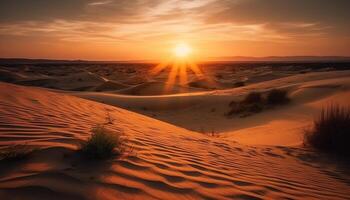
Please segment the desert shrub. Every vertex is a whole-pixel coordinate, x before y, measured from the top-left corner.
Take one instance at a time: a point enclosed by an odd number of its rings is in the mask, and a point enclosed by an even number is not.
[[[262,103],[263,99],[261,93],[257,92],[251,92],[243,99],[242,103],[247,104],[253,104]]]
[[[85,142],[82,145],[80,150],[86,157],[96,159],[104,159],[112,157],[114,155],[118,156],[122,154],[124,152],[125,146],[125,142],[124,134],[121,132],[114,132],[108,129],[101,125],[96,125],[98,126],[93,127],[91,131],[92,133],[91,137]]]
[[[229,105],[231,109],[224,115],[230,116],[234,114],[243,112],[243,110],[239,105],[240,103],[235,101],[231,101],[229,104]]]
[[[275,89],[268,92],[267,95],[262,95],[261,93],[257,92],[251,92],[245,96],[245,97],[242,101],[238,102],[234,101],[231,101],[229,105],[232,109],[226,114],[229,116],[235,114],[244,114],[241,116],[248,116],[254,113],[258,113],[264,110],[265,109],[271,108],[271,106],[284,104],[289,102],[289,97],[288,99],[287,91]]]
[[[229,116],[235,114],[242,114],[257,113],[262,111],[264,107],[263,102],[263,100],[261,94],[257,92],[251,92],[240,102],[236,102],[234,101],[230,102],[229,107],[230,105],[231,109],[227,114]]]
[[[322,151],[335,153],[345,155],[345,154],[350,155],[350,107],[342,107],[336,104],[332,104],[322,109],[321,113],[318,117],[314,119],[313,126],[308,130],[306,130],[305,139],[304,143]]]
[[[248,112],[255,113],[261,112],[264,108],[264,106],[260,103],[254,103],[252,104],[248,104],[244,106]]]
[[[262,111],[263,109],[263,105],[259,103],[253,103],[249,104],[243,103],[239,102],[241,103],[231,104],[231,110],[226,114],[229,115],[235,114],[250,113],[257,113]]]
[[[290,99],[289,99],[287,91],[284,90],[274,89],[272,90],[271,90],[267,93],[266,100],[267,104],[274,105],[279,105],[283,104],[288,103]]]
[[[31,154],[35,149],[29,146],[25,145],[13,145],[9,146],[0,150],[0,161],[17,161],[25,158]]]

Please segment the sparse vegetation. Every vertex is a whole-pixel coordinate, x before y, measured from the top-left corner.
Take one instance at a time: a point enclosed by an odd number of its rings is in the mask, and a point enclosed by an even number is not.
[[[125,145],[126,141],[123,133],[119,131],[118,132],[114,132],[101,125],[96,125],[98,126],[93,127],[91,131],[92,133],[91,137],[85,142],[82,145],[80,150],[86,157],[94,159],[106,159],[112,157],[113,155],[118,156],[120,156],[125,150]]]
[[[287,92],[286,90],[272,89],[274,90],[270,90],[267,94],[266,100],[267,104],[274,105],[281,105],[289,102],[290,99],[289,98],[287,94]]]
[[[35,149],[29,146],[25,145],[13,145],[9,146],[0,150],[0,161],[17,161],[23,159],[27,157],[33,152],[35,151]]]
[[[247,94],[243,100],[239,101],[240,102],[234,101],[230,102],[229,107],[230,105],[231,109],[226,115],[230,116],[234,114],[239,114],[241,118],[242,117],[245,117],[250,115],[254,113],[258,113],[272,106],[277,105],[281,105],[289,102],[289,97],[288,99],[287,91],[275,89],[270,91],[265,95],[259,92],[251,92]]]
[[[254,113],[261,112],[263,109],[263,101],[261,93],[255,92],[251,92],[240,102],[232,101],[230,104],[231,110],[226,114],[229,116],[233,115],[234,114],[241,114],[241,116],[245,116],[251,114],[249,113]]]
[[[240,116],[245,116],[250,114],[248,113],[257,113],[262,111],[263,109],[263,105],[260,103],[249,103],[239,102],[235,102],[230,104],[231,108],[231,110],[226,114],[229,116],[230,116],[234,114],[244,114]]]
[[[332,104],[322,109],[321,113],[318,117],[314,119],[313,126],[308,130],[306,130],[305,139],[304,143],[322,151],[339,154],[340,155],[350,155],[350,107],[342,107],[336,104]]]
[[[250,92],[243,100],[242,102],[246,104],[253,104],[262,103],[263,99],[261,93],[257,92]]]

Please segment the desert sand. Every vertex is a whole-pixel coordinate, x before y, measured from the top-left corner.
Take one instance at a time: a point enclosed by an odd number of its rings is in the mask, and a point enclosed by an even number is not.
[[[0,162],[0,198],[5,199],[183,199],[348,199],[350,195],[349,163],[315,151],[302,145],[303,129],[310,125],[314,115],[318,113],[321,107],[331,102],[337,102],[343,105],[349,104],[350,92],[350,71],[329,71],[283,76],[261,81],[237,88],[166,95],[144,96],[134,96],[110,92],[71,92],[5,83],[0,83],[0,147],[16,144],[25,144],[38,149],[29,158],[13,163]],[[113,122],[106,125],[111,130],[122,131],[126,134],[131,151],[121,157],[101,162],[87,161],[78,156],[76,151],[80,143],[88,138],[92,126],[106,122],[106,115],[111,117]],[[235,116],[227,117],[228,105],[232,100],[239,99],[251,90],[265,92],[276,87],[288,90],[291,99],[291,103],[242,118]],[[132,91],[140,94],[152,93],[152,85],[159,91],[159,84],[147,84],[147,92],[138,93],[144,87],[137,87]],[[105,82],[103,78],[90,74],[87,78],[92,81]],[[11,74],[11,81],[26,78],[23,74]],[[74,84],[59,86],[72,89]],[[127,83],[112,84],[119,88]],[[80,83],[78,87],[88,87]],[[91,83],[90,88],[97,85]]]
[[[60,0],[0,0],[0,200],[350,200],[350,22],[350,0]]]
[[[213,134],[219,137],[240,142],[245,144],[274,145],[293,146],[302,144],[303,135],[301,130],[309,126],[313,118],[320,110],[324,106],[331,103],[339,103],[342,105],[348,105],[350,97],[350,71],[332,71],[330,72],[315,72],[304,74],[300,74],[258,83],[239,88],[172,95],[150,96],[136,96],[113,94],[90,92],[84,92],[72,93],[76,96],[131,110],[190,130],[209,134]],[[290,105],[276,106],[275,108],[247,117],[242,118],[238,117],[228,117],[224,115],[229,111],[229,103],[233,100],[239,99],[251,91],[259,91],[263,93],[275,88],[287,90],[291,99]]]

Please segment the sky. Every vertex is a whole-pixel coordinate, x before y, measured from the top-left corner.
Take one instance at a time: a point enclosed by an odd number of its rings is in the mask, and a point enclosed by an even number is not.
[[[350,0],[345,0],[0,0],[0,57],[44,58],[57,59],[116,60],[163,60],[172,56],[172,50],[178,43],[185,43],[192,47],[193,57],[202,60],[213,58],[236,56],[252,56],[256,57],[271,56],[298,56],[302,55],[327,56],[350,56]]]

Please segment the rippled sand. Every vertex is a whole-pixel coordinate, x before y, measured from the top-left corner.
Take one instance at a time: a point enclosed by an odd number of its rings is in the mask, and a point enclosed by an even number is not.
[[[26,144],[40,149],[27,159],[13,163],[0,162],[0,199],[159,199],[347,199],[350,195],[350,181],[348,165],[332,160],[328,157],[300,147],[264,146],[245,145],[223,138],[212,137],[185,129],[119,108],[41,89],[0,83],[0,147],[12,144]],[[114,119],[113,124],[106,125],[111,129],[117,131],[121,129],[129,138],[129,144],[134,150],[127,155],[104,162],[89,162],[80,158],[75,151],[81,141],[89,136],[91,126],[105,122],[106,112]]]

